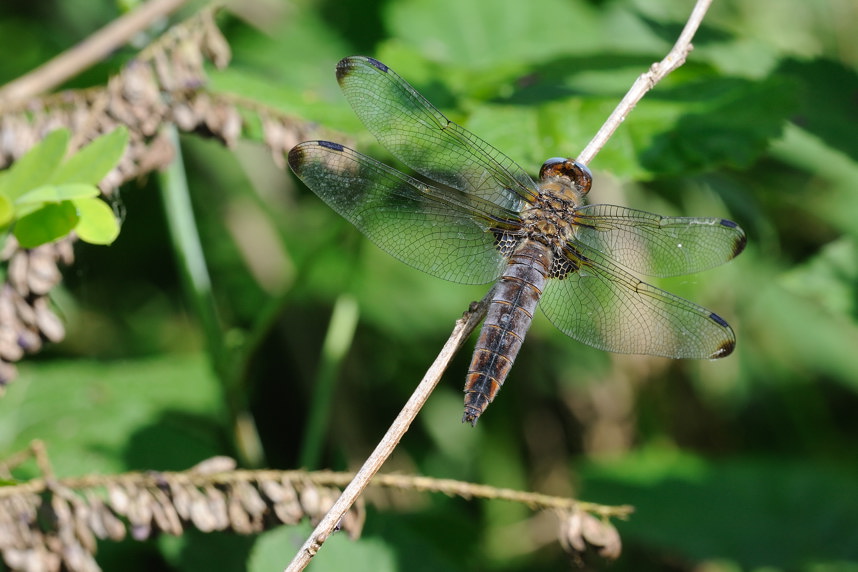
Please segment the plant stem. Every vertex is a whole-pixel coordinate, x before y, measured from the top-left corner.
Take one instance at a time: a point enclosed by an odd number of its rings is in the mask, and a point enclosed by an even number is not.
[[[314,386],[314,394],[310,409],[299,463],[301,467],[310,470],[317,468],[321,454],[324,437],[330,415],[331,404],[333,399],[338,370],[352,342],[358,319],[358,308],[354,299],[348,295],[340,295],[335,303],[322,351],[322,355]]]
[[[177,259],[177,264],[189,299],[200,322],[213,369],[221,383],[229,414],[236,446],[242,457],[242,461],[255,465],[259,464],[262,448],[252,418],[247,413],[246,400],[238,380],[244,369],[237,367],[237,352],[227,345],[212,290],[211,281],[193,211],[177,131],[174,126],[166,126],[176,155],[166,170],[159,173],[160,188],[165,208],[165,214]]]

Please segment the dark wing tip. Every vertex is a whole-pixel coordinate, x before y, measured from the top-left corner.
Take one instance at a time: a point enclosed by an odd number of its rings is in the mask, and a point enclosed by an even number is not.
[[[737,223],[727,219],[721,219],[720,224],[725,227],[736,230],[738,234],[735,239],[732,252],[733,257],[737,256],[745,249],[747,242],[747,238],[743,230],[739,227]]]
[[[299,173],[305,162],[304,160],[305,154],[305,147],[303,143],[295,146],[288,152],[288,163],[293,172]]]
[[[725,357],[731,354],[734,350],[736,345],[736,341],[732,333],[732,330],[727,322],[720,316],[714,313],[710,313],[709,318],[714,322],[728,331],[730,336],[721,343],[717,348],[709,357],[711,359],[717,359]]]
[[[733,339],[731,339],[724,342],[710,357],[710,359],[718,359],[729,356],[734,350],[737,342]]]
[[[363,62],[368,63],[382,72],[387,73],[389,70],[388,66],[373,58],[365,56],[352,56],[341,59],[337,64],[336,69],[336,77],[339,83],[355,68]]]
[[[347,57],[342,59],[337,63],[336,68],[336,77],[338,82],[341,82],[344,77],[348,74],[350,70],[353,66],[353,61],[354,57]]]
[[[747,244],[747,238],[743,231],[741,235],[737,238],[733,246],[733,256],[735,257],[739,255],[745,248]]]
[[[288,163],[291,169],[296,173],[300,173],[303,168],[306,164],[306,150],[313,146],[322,147],[333,151],[342,152],[346,149],[344,146],[338,143],[322,140],[317,141],[309,141],[298,144],[289,151],[288,158]]]

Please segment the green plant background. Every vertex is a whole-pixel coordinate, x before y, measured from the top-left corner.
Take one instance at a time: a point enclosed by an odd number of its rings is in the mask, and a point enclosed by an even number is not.
[[[670,214],[731,217],[749,233],[747,252],[723,268],[663,283],[670,290],[712,308],[731,322],[739,338],[735,355],[717,362],[683,362],[606,354],[578,345],[538,318],[504,389],[475,430],[459,423],[467,351],[458,357],[385,470],[412,472],[637,506],[630,520],[618,523],[625,552],[613,570],[810,571],[858,570],[858,137],[858,37],[852,0],[715,1],[688,63],[647,96],[591,165],[596,177],[591,199]],[[182,144],[195,215],[225,332],[214,353],[177,270],[177,245],[170,240],[156,176],[124,188],[117,202],[126,215],[119,240],[108,248],[80,244],[55,300],[68,326],[67,340],[20,365],[21,374],[0,402],[0,454],[20,450],[33,438],[44,439],[59,476],[144,469],[181,470],[215,453],[239,456],[247,464],[289,469],[316,458],[315,468],[354,469],[367,454],[433,359],[457,318],[487,287],[463,287],[422,275],[378,251],[287,173],[277,170],[263,146],[250,141],[231,151],[189,135]],[[231,68],[211,73],[211,90],[242,95],[356,138],[361,149],[387,161],[389,157],[359,124],[339,92],[332,72],[337,59],[350,54],[370,54],[390,65],[444,111],[534,173],[547,157],[577,154],[636,77],[664,55],[681,28],[691,3],[672,0],[332,0],[274,4],[261,29],[227,14],[220,19],[235,56]],[[538,526],[525,507],[433,497],[413,502],[392,497],[368,514],[365,536],[358,543],[335,537],[310,567],[314,570],[566,570],[569,565],[547,526]],[[221,534],[100,545],[99,559],[105,570],[273,570],[282,568],[309,529],[277,529],[254,539]],[[14,79],[118,16],[116,4],[90,0],[0,5],[0,50],[0,82]],[[354,299],[358,324],[342,358],[322,353],[334,305]],[[237,413],[250,412],[259,432],[262,456],[249,455],[232,428]],[[134,52],[129,47],[66,86],[100,85]],[[323,400],[320,447],[306,451],[310,404]],[[323,377],[336,384],[326,404]]]

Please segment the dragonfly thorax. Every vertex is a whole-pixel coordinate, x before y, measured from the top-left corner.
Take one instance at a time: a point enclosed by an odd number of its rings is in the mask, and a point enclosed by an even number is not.
[[[583,197],[576,188],[568,183],[568,179],[558,178],[554,178],[539,185],[540,192],[533,203],[528,204],[521,212],[522,222],[522,235],[547,245],[557,252],[574,237],[575,231],[574,213],[577,207],[583,204]]]

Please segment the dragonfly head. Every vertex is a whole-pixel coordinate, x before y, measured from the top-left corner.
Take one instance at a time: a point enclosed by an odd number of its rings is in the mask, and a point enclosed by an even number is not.
[[[548,159],[542,166],[539,175],[539,179],[541,183],[552,181],[561,181],[572,187],[579,196],[585,195],[590,189],[592,182],[592,174],[586,165],[570,159],[556,157]]]

